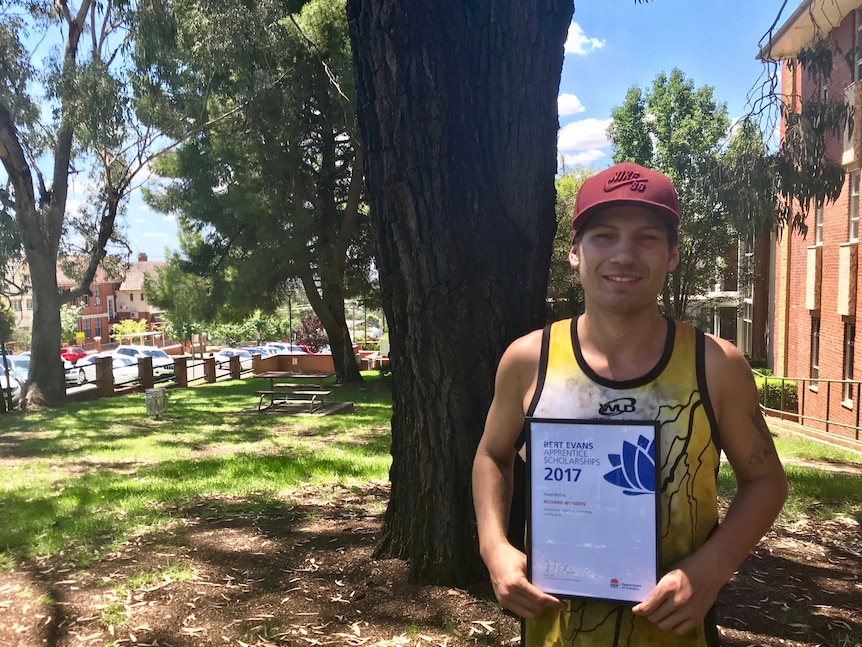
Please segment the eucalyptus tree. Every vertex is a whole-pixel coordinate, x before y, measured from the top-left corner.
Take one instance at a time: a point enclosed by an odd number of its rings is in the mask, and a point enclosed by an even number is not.
[[[136,177],[146,173],[152,152],[156,150],[158,133],[138,121],[133,108],[135,71],[129,54],[137,36],[136,25],[141,6],[133,0],[81,0],[76,6],[67,0],[6,0],[0,4],[0,157],[6,176],[1,196],[5,218],[10,213],[29,267],[34,303],[31,364],[27,400],[32,405],[57,405],[66,397],[60,356],[60,305],[87,292],[111,242],[121,242],[114,229]],[[76,286],[60,289],[57,283],[58,260],[70,255],[77,259]],[[75,212],[68,207],[71,182],[88,187],[85,206]]]
[[[679,195],[682,217],[680,225],[680,263],[666,283],[662,295],[662,306],[666,315],[679,319],[689,318],[691,298],[712,291],[725,270],[736,270],[735,256],[729,263],[723,260],[735,252],[735,229],[723,203],[716,183],[717,169],[730,124],[725,104],[716,101],[711,86],[696,87],[680,70],[675,69],[668,75],[662,72],[656,76],[650,89],[645,91],[635,85],[627,92],[624,102],[612,110],[613,121],[608,131],[612,144],[614,162],[631,161],[663,172],[672,179]]]
[[[481,573],[470,493],[470,469],[493,390],[495,367],[508,342],[545,322],[545,299],[555,226],[554,185],[558,123],[557,100],[566,36],[573,10],[572,0],[473,1],[348,0],[348,16],[356,70],[358,119],[365,152],[365,173],[370,214],[377,240],[377,264],[390,339],[393,394],[391,492],[379,554],[407,558],[413,581],[464,583]]]
[[[251,6],[239,1],[222,3],[215,19],[204,15],[210,5],[193,1],[173,3],[177,56],[188,63],[182,73],[162,87],[190,120],[208,120],[210,113],[231,110],[231,114],[156,164],[158,172],[173,182],[146,198],[156,209],[176,213],[184,230],[197,234],[184,248],[187,268],[212,279],[212,298],[221,305],[221,320],[240,320],[257,309],[275,310],[298,280],[328,335],[339,381],[361,381],[344,312],[345,291],[357,282],[367,283],[371,267],[370,229],[362,209],[361,149],[356,141],[352,69],[343,0],[310,0],[296,12],[296,2],[272,0]],[[155,118],[169,108],[155,105]],[[206,91],[211,95],[205,102],[197,98]]]

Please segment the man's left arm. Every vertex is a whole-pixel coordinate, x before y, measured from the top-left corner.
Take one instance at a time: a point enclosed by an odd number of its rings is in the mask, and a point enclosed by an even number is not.
[[[717,421],[722,448],[735,474],[737,491],[720,526],[701,548],[661,578],[658,584],[645,600],[633,608],[634,613],[645,616],[665,630],[685,633],[700,623],[714,602],[721,588],[732,576],[746,557],[771,526],[781,509],[787,496],[787,481],[770,433],[759,406],[756,387],[750,367],[740,352],[730,343],[707,335],[706,350],[707,385]]]

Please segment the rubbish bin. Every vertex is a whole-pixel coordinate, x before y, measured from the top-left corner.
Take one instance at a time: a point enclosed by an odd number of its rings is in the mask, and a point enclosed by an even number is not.
[[[167,406],[167,395],[165,387],[157,387],[150,389],[146,389],[145,393],[147,414],[156,417],[166,412]]]

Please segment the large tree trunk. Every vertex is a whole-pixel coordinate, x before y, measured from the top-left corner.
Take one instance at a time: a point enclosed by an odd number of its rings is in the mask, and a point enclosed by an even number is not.
[[[33,319],[30,370],[26,399],[26,406],[60,406],[65,400],[65,381],[62,361],[59,354],[59,344],[61,337],[60,309],[63,302],[56,280],[56,246],[26,253],[31,275],[33,298]]]
[[[342,277],[340,274],[334,276],[328,271],[322,271],[322,296],[318,292],[313,276],[310,272],[305,272],[300,276],[304,289],[311,305],[328,336],[338,383],[354,383],[363,381],[352,347],[352,341],[346,321],[344,296],[340,281]]]
[[[399,0],[348,0],[348,16],[356,70],[358,117],[363,140],[367,193],[378,241],[378,261],[384,309],[390,326],[393,396],[391,494],[379,553],[409,559],[411,581],[459,584],[471,581],[481,572],[470,493],[471,465],[492,393],[496,364],[509,341],[544,323],[544,303],[554,231],[557,99],[565,39],[573,9],[572,0],[475,0],[471,2]]]

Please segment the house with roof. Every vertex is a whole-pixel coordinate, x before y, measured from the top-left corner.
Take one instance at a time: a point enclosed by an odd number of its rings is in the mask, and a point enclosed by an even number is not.
[[[835,203],[811,206],[807,237],[785,231],[775,244],[772,358],[774,374],[800,379],[798,396],[806,411],[805,425],[824,428],[826,418],[831,421],[829,431],[854,436],[860,420],[860,387],[849,381],[862,379],[855,343],[858,317],[857,290],[860,272],[858,261],[860,194],[860,169],[862,165],[862,0],[805,0],[761,49],[761,59],[781,62],[781,93],[797,112],[805,100],[815,97],[840,99],[854,107],[853,126],[827,139],[827,157],[843,166],[846,175],[839,199]],[[833,52],[832,72],[827,81],[817,80],[799,64],[792,64],[798,53],[821,43]],[[786,126],[782,113],[781,137]]]
[[[115,292],[116,308],[116,317],[118,321],[124,319],[145,320],[149,324],[148,328],[151,330],[153,324],[160,323],[163,311],[148,302],[144,290],[144,280],[147,274],[154,274],[156,267],[164,265],[164,262],[148,261],[147,254],[139,253],[137,262],[131,263],[122,282],[117,287]]]
[[[149,273],[154,272],[156,267],[165,263],[148,261],[146,253],[139,253],[137,262],[130,263],[123,279],[119,280],[108,276],[102,268],[98,269],[93,282],[90,287],[91,295],[84,295],[72,301],[70,305],[83,307],[79,321],[79,330],[84,336],[84,343],[93,342],[98,338],[104,342],[109,341],[111,326],[125,319],[142,320],[148,322],[148,330],[153,330],[153,325],[161,321],[162,311],[149,303],[143,289],[144,277]],[[57,278],[59,288],[72,287],[75,283],[58,269]]]

